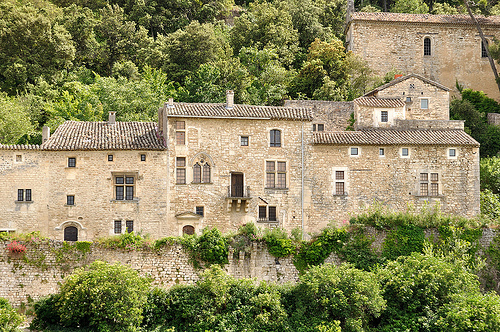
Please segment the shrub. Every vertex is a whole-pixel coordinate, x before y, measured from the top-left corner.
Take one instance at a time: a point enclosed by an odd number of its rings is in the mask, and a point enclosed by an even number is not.
[[[34,309],[35,317],[32,321],[30,325],[30,329],[43,329],[50,326],[60,325],[59,313],[56,305],[59,300],[59,294],[53,294],[49,296],[39,299],[34,305]]]
[[[133,330],[141,323],[143,306],[146,301],[146,295],[150,283],[148,279],[139,276],[138,272],[120,264],[110,264],[96,260],[86,268],[77,269],[74,273],[65,279],[60,291],[60,297],[57,303],[58,312],[60,316],[60,321],[63,326],[74,327],[78,326],[91,327],[99,331],[128,331]]]
[[[411,225],[406,225],[402,226],[399,226],[389,231],[382,247],[382,255],[390,260],[394,260],[401,256],[405,256],[409,255],[413,252],[422,252],[424,246],[425,236],[423,228]]]
[[[267,249],[272,256],[279,258],[288,256],[295,252],[295,247],[292,240],[288,238],[286,231],[280,228],[275,228],[271,230],[267,230],[264,236],[264,239],[267,245]]]
[[[312,327],[307,331],[312,331],[314,326],[318,326],[326,322],[341,321],[342,331],[366,331],[371,321],[380,315],[385,306],[385,301],[382,296],[378,281],[374,273],[358,270],[350,264],[343,264],[338,267],[332,264],[313,267],[300,277],[300,282],[288,295],[287,302],[293,330],[307,326]]]
[[[18,327],[24,320],[24,316],[18,314],[16,310],[12,307],[6,299],[0,297],[0,331],[5,332],[12,332],[19,331]]]
[[[202,234],[197,240],[195,249],[198,253],[200,259],[205,262],[211,264],[217,264],[222,265],[228,263],[228,244],[227,239],[223,237],[221,232],[216,228],[212,228],[210,229],[204,229]]]

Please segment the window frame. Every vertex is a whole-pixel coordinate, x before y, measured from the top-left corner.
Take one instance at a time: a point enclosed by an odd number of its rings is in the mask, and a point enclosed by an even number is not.
[[[333,181],[332,190],[333,196],[347,196],[348,194],[348,168],[344,167],[337,167],[332,169],[332,183]],[[342,187],[342,189],[340,192],[340,187]]]
[[[264,189],[269,189],[288,190],[288,162],[284,160],[265,160],[264,165],[265,174],[264,185]],[[270,166],[272,162],[273,167],[271,170]],[[284,168],[279,168],[282,167],[284,166]]]
[[[18,189],[17,192],[17,201],[20,202],[24,202],[24,189]]]
[[[385,148],[379,147],[379,157],[385,157]]]
[[[137,201],[137,186],[138,174],[134,173],[124,173],[118,172],[113,174],[112,178],[113,180],[113,200],[115,201],[126,202]]]
[[[411,154],[411,149],[408,147],[401,147],[399,153],[401,158],[410,158]],[[404,153],[406,149],[406,154],[404,154]]]
[[[488,55],[484,46],[483,40],[481,39],[480,38],[481,52],[481,58],[483,59],[488,58]],[[486,47],[489,47],[489,42],[486,38]]]
[[[424,109],[427,110],[429,109],[430,99],[427,97],[424,97],[420,98],[420,109]],[[425,107],[423,107],[424,105],[423,106],[424,101],[426,103]]]
[[[381,110],[380,113],[380,122],[383,123],[388,123],[389,121],[389,111],[385,110]]]
[[[278,218],[278,213],[277,206],[273,205],[259,205],[258,208],[258,215],[257,222],[271,223],[276,223],[279,221]]]
[[[279,129],[271,129],[269,132],[269,140],[270,138],[269,145],[271,147],[282,147],[282,131]]]
[[[140,161],[142,162],[146,162],[146,154],[140,154]]]
[[[447,148],[447,150],[446,154],[448,159],[457,159],[458,155],[458,148],[454,147],[449,147],[451,148]],[[454,151],[454,155],[450,154],[453,152],[451,151]]]
[[[76,168],[76,157],[68,157],[67,163],[67,167],[70,168]]]
[[[114,228],[114,234],[122,234],[122,220],[114,220],[114,225],[113,230]]]
[[[241,135],[240,138],[240,146],[249,146],[249,136],[247,135]]]
[[[66,205],[69,206],[74,206],[75,204],[75,195],[67,195]]]
[[[350,146],[348,152],[350,157],[359,157],[361,154],[361,148],[358,146]],[[356,152],[354,155],[353,152],[356,151]]]
[[[437,197],[441,196],[441,175],[439,171],[430,170],[423,170],[418,173],[418,196],[425,197]]]
[[[432,43],[431,38],[427,37],[425,37],[423,41],[423,46],[424,56],[431,56],[432,54]]]
[[[107,157],[107,161],[109,162],[113,162],[114,160],[114,155],[112,154],[108,154]]]
[[[184,121],[176,120],[175,123],[175,130],[176,128],[175,135],[175,141],[176,145],[186,145],[186,122]]]
[[[205,213],[204,209],[204,206],[196,206],[195,208],[195,212],[196,214],[202,216],[203,218]]]
[[[126,229],[125,227],[126,233],[130,233],[134,232],[134,221],[132,220],[126,220],[125,223]]]
[[[176,157],[175,163],[176,163],[175,167],[176,173],[176,185],[183,185],[187,184],[187,180],[186,161],[186,157]],[[182,179],[183,177],[183,181],[179,181]]]

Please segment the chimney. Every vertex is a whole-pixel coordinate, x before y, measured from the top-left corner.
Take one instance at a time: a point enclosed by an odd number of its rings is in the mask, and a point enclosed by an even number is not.
[[[109,111],[108,116],[108,123],[111,124],[115,124],[116,120],[116,112],[112,111]]]
[[[168,108],[172,108],[176,107],[174,105],[174,100],[173,98],[169,98],[167,106]]]
[[[45,143],[50,137],[50,128],[47,126],[43,126],[42,131],[42,143]]]
[[[226,109],[232,109],[234,105],[234,91],[232,90],[227,90],[226,93],[226,97],[227,101],[226,105]]]

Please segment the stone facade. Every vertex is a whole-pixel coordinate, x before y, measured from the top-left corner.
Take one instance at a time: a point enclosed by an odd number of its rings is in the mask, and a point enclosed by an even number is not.
[[[413,73],[397,79],[351,102],[341,103],[305,101],[288,101],[285,107],[234,105],[230,92],[226,104],[193,104],[168,102],[160,109],[158,123],[115,122],[112,114],[108,122],[66,122],[50,137],[45,137],[42,146],[0,146],[0,197],[4,203],[0,208],[0,230],[22,232],[38,230],[44,235],[59,240],[89,240],[133,230],[159,238],[200,232],[204,227],[216,227],[224,232],[237,230],[241,225],[251,222],[263,227],[301,228],[306,233],[317,233],[331,221],[342,224],[352,215],[377,201],[403,211],[410,204],[418,208],[439,202],[443,213],[473,216],[479,213],[479,144],[463,131],[463,121],[448,121],[449,89]],[[354,132],[344,130],[352,111],[356,120]]]
[[[454,87],[457,82],[466,88],[483,91],[490,97],[499,100],[500,96],[488,59],[482,52],[481,47],[482,43],[477,30],[468,16],[464,15],[440,15],[389,13],[367,13],[355,12],[349,14],[346,35],[347,49],[361,56],[380,76],[394,69],[400,70],[405,74],[414,73],[418,74],[449,87]],[[500,16],[482,17],[478,16],[478,20],[487,39],[492,42],[495,38],[499,38]],[[454,88],[453,93],[459,92]],[[426,48],[424,52],[424,43]]]

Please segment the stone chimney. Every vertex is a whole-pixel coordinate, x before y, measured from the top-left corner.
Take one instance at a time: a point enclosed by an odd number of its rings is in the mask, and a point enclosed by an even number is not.
[[[174,105],[174,100],[173,98],[169,98],[167,106],[168,108],[172,108],[176,107]]]
[[[43,126],[42,131],[42,143],[45,143],[50,137],[50,128],[47,126]]]
[[[226,109],[232,109],[234,105],[234,91],[232,90],[227,90],[226,93],[226,97],[227,101],[226,105]]]
[[[112,111],[111,110],[108,114],[108,123],[111,124],[115,124],[116,120],[116,112]]]

